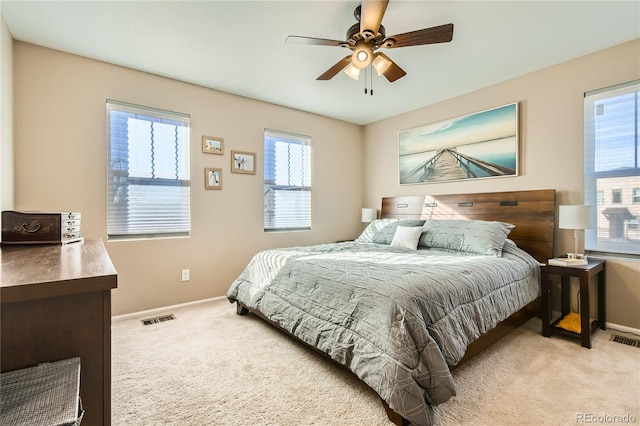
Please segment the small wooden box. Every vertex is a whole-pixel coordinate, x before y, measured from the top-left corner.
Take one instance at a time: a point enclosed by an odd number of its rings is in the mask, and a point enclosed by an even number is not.
[[[54,243],[63,244],[80,241],[80,213],[28,213],[12,211],[2,211],[2,244],[50,244]]]

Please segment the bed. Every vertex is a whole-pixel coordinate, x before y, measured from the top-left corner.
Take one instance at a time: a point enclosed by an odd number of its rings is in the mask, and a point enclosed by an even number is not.
[[[389,418],[396,424],[429,425],[433,423],[433,406],[447,401],[457,391],[450,371],[538,313],[540,263],[552,257],[555,220],[555,190],[537,190],[494,193],[399,197],[387,197],[382,200],[381,218],[371,223],[355,241],[267,250],[255,255],[226,294],[230,302],[236,302],[238,315],[252,312],[349,369],[379,394]]]

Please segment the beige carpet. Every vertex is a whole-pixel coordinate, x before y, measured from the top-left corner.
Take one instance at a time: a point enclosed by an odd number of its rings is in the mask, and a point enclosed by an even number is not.
[[[253,316],[236,316],[235,306],[221,300],[165,312],[175,314],[176,320],[143,327],[139,318],[114,321],[112,329],[112,425],[198,425],[390,425],[377,395],[346,370],[303,346]],[[592,350],[580,347],[579,342],[558,337],[546,338],[540,336],[540,319],[533,319],[497,344],[454,372],[458,395],[436,408],[436,425],[563,425],[592,423],[611,423],[612,416],[634,416],[636,423],[640,423],[640,349],[609,341],[610,331],[597,331]]]

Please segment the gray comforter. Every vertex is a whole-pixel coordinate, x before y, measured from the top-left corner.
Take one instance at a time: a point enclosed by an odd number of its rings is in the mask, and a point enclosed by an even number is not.
[[[428,425],[433,423],[432,405],[443,403],[455,394],[455,385],[448,367],[456,364],[464,354],[468,344],[538,296],[539,263],[508,240],[501,257],[455,253],[430,249],[410,250],[378,244],[353,242],[268,250],[257,254],[228,291],[227,298],[258,310],[292,334],[346,366],[380,395],[392,409],[416,425]]]

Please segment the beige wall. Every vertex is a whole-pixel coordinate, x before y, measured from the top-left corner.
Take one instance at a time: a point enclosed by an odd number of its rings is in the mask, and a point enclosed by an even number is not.
[[[107,248],[119,272],[119,288],[113,292],[113,315],[222,295],[253,254],[262,248],[326,242],[353,237],[360,231],[359,212],[361,206],[379,206],[382,196],[555,188],[558,192],[558,204],[582,203],[583,169],[582,101],[585,91],[640,78],[640,41],[637,40],[434,105],[362,127],[74,56],[15,41],[11,57],[14,64],[15,122],[15,208],[23,210],[77,210],[83,213],[83,236],[106,239],[106,181],[105,98],[109,98],[188,113],[192,119],[192,237],[185,239],[107,243]],[[520,177],[423,185],[399,186],[397,174],[397,133],[402,130],[514,102],[520,104]],[[229,148],[256,151],[261,165],[262,133],[264,127],[312,135],[314,160],[313,231],[300,233],[270,234],[262,233],[262,181],[260,175],[252,176],[229,174]],[[640,284],[640,261],[609,260],[608,266],[607,301],[609,321],[640,329]],[[220,157],[200,153],[201,134],[224,136],[227,155]],[[209,166],[225,168],[223,191],[203,190],[203,168]],[[557,254],[572,248],[571,232],[557,231]],[[191,282],[180,282],[180,269],[191,268]],[[3,42],[2,59],[8,56]],[[4,132],[2,154],[6,153]]]
[[[381,197],[399,195],[468,193],[552,188],[557,190],[557,204],[579,204],[583,202],[583,96],[584,92],[640,78],[640,39],[529,74],[452,99],[365,126],[365,182],[364,205],[379,206]],[[520,176],[514,177],[430,184],[400,186],[398,182],[397,139],[400,131],[508,104],[518,101],[520,110]],[[610,260],[607,264],[607,321],[640,329],[640,261]],[[558,230],[556,234],[556,254],[567,252],[573,247],[572,231]]]
[[[363,172],[361,156],[363,141],[362,127],[344,122],[233,95],[16,41],[14,46],[16,191],[15,206],[18,210],[77,211],[82,213],[82,233],[85,238],[106,238],[106,155],[105,102],[107,98],[191,114],[191,213],[192,229],[190,238],[143,241],[107,242],[106,246],[119,275],[118,288],[112,292],[112,313],[116,315],[223,295],[256,251],[269,247],[314,244],[355,237],[361,229],[360,217]],[[262,143],[264,127],[312,136],[312,201],[313,205],[312,232],[263,233]],[[257,175],[231,174],[230,149],[257,152]],[[225,138],[225,154],[221,156],[201,153],[201,135],[219,136]],[[207,167],[223,167],[223,190],[205,191],[203,168]],[[182,268],[191,269],[191,281],[181,282]]]
[[[3,16],[0,14],[0,211],[9,210],[13,208],[14,181],[13,144],[13,47],[12,38]]]

